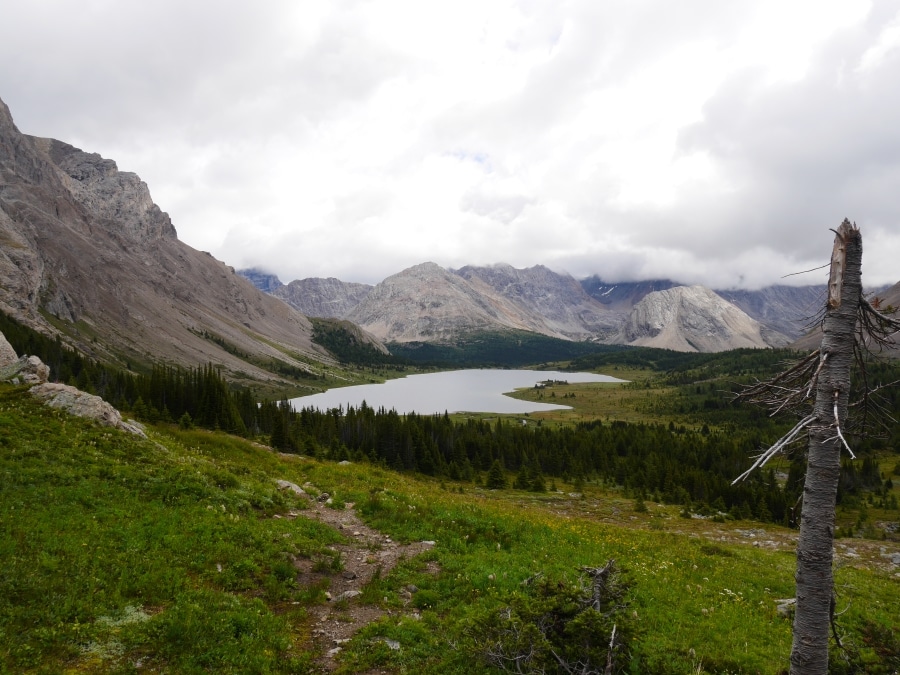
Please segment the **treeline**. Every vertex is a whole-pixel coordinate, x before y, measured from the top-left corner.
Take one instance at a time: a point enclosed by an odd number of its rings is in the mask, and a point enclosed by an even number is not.
[[[408,363],[405,359],[379,350],[373,345],[363,340],[359,333],[360,329],[345,321],[335,319],[309,318],[313,326],[312,340],[326,349],[342,363],[347,363],[364,366],[388,366],[403,367]]]
[[[514,368],[544,363],[568,360],[597,352],[620,352],[626,347],[599,345],[589,342],[564,340],[526,331],[510,330],[506,331],[488,331],[458,337],[452,344],[418,342],[390,343],[386,345],[392,354],[408,362],[423,366],[446,367],[485,367]]]
[[[694,353],[643,347],[611,346],[574,359],[566,369],[571,371],[590,370],[611,366],[625,366],[635,368],[645,368],[666,373],[666,383],[676,385],[714,377],[739,377],[752,374],[761,377],[777,373],[785,363],[796,360],[801,353],[788,349],[754,349],[746,348],[714,353]]]
[[[49,338],[0,313],[0,330],[18,355],[37,355],[50,369],[50,381],[68,384],[101,397],[120,410],[128,411],[142,421],[180,421],[184,424],[194,424],[213,429],[219,429],[240,435],[246,435],[253,429],[246,424],[255,422],[257,405],[250,390],[232,390],[217,368],[212,365],[192,369],[156,366],[146,373],[131,373],[90,359],[67,347],[58,338]]]
[[[405,415],[364,405],[322,412],[312,409],[293,410],[286,402],[261,405],[260,431],[272,423],[271,440],[280,450],[311,455],[322,459],[364,461],[401,471],[412,471],[449,479],[490,485],[492,469],[498,465],[506,472],[516,473],[515,488],[545,490],[548,481],[556,478],[577,484],[587,481],[624,488],[627,495],[682,505],[692,510],[789,524],[793,522],[792,508],[802,487],[796,469],[782,488],[772,471],[763,472],[734,487],[730,482],[749,465],[749,458],[757,446],[752,436],[738,440],[722,434],[672,429],[665,425],[592,422],[555,429],[500,420],[491,423],[479,420],[455,422],[446,415]]]

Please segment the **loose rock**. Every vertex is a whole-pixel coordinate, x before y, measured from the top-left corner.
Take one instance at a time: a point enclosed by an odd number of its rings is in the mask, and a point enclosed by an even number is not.
[[[307,493],[299,486],[289,481],[280,479],[275,482],[280,490],[287,490],[292,492],[300,496],[305,496]]]

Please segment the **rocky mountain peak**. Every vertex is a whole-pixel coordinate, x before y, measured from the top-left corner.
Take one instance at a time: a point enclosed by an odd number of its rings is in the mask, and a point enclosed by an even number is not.
[[[0,251],[0,310],[45,334],[58,334],[88,356],[127,365],[151,360],[193,366],[214,360],[232,373],[270,380],[273,374],[236,355],[243,354],[258,362],[283,361],[296,368],[307,368],[306,362],[286,355],[294,353],[329,362],[330,357],[311,340],[311,322],[279,300],[263,294],[221,262],[180,242],[167,214],[152,201],[148,187],[136,174],[118,170],[116,163],[57,140],[22,135],[13,123],[7,107],[0,102]],[[49,313],[59,319],[52,324],[46,318]]]
[[[10,111],[7,105],[0,99],[0,130],[10,132],[20,133],[14,122]]]
[[[286,285],[282,285],[270,292],[307,316],[322,318],[343,319],[366,298],[373,289],[370,285],[343,281],[330,277],[325,279],[321,278],[310,278],[293,281]]]
[[[238,274],[247,279],[252,283],[260,290],[267,293],[273,293],[284,285],[277,276],[260,268],[250,268],[246,269],[237,270]]]
[[[163,238],[177,238],[177,233],[168,215],[160,210],[151,197],[148,186],[134,172],[120,172],[115,161],[103,158],[99,154],[85,152],[80,149],[57,140],[35,138],[35,142],[42,148],[69,179],[67,186],[79,202],[108,225],[135,241],[145,241]]]
[[[769,329],[709,289],[701,286],[679,286],[666,290],[651,292],[636,304],[621,332],[621,341],[627,344],[695,352],[715,352],[738,348],[761,348],[787,345],[790,341],[785,336]]]

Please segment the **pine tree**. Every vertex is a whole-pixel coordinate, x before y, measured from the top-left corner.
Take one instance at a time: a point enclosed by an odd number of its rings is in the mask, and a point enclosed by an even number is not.
[[[486,485],[487,489],[505,489],[507,485],[503,470],[499,460],[495,460],[491,467],[486,480]]]

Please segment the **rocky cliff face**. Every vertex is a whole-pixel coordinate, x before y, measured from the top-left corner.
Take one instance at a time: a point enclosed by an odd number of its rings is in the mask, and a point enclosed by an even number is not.
[[[488,268],[467,267],[454,273],[433,263],[424,263],[392,276],[375,286],[346,317],[381,339],[388,341],[449,341],[465,333],[509,329],[525,330],[565,339],[584,339],[595,337],[602,332],[611,333],[615,322],[602,307],[587,297],[573,278],[555,274],[542,266],[521,271],[504,264]]]
[[[675,282],[668,280],[652,280],[633,282],[609,283],[605,282],[595,274],[580,281],[580,285],[589,296],[609,309],[630,312],[636,304],[648,294],[657,291],[666,290],[676,286]]]
[[[270,292],[307,316],[326,318],[343,318],[349,315],[359,304],[365,300],[373,289],[371,285],[341,281],[335,278],[309,278],[301,280],[296,280],[281,286]]]
[[[466,266],[455,272],[486,294],[493,294],[511,303],[523,314],[536,314],[540,319],[535,323],[544,325],[538,332],[575,339],[605,339],[612,335],[622,319],[589,296],[574,278],[566,274],[559,274],[541,265],[525,269],[517,269],[507,264],[500,264],[487,267]]]
[[[826,300],[827,286],[823,285],[796,287],[777,285],[755,291],[733,290],[716,290],[717,294],[733,304],[761,323],[791,338],[796,338],[808,331],[811,323],[824,306]]]
[[[311,342],[311,325],[306,318],[277,299],[264,295],[223,263],[180,242],[168,216],[153,203],[147,186],[134,174],[119,171],[114,162],[54,140],[25,136],[18,131],[6,106],[0,100],[0,309],[46,334],[60,334],[89,355],[124,364],[153,360],[192,366],[210,361],[222,364],[229,373],[267,380],[271,375],[232,353],[237,351],[259,360],[275,359],[303,367],[299,361],[285,355],[286,350],[320,360],[330,358]]]
[[[482,296],[463,279],[431,262],[412,267],[388,278],[376,285],[363,301],[345,317],[358,324],[377,337],[386,341],[449,341],[461,333],[493,329],[515,323],[515,319],[506,316],[506,310]],[[519,324],[513,327],[529,330],[526,326]]]
[[[708,289],[700,286],[682,287],[649,293],[637,303],[615,342],[643,346],[694,352],[715,352],[738,348],[761,348],[788,345],[788,338],[767,328]]]

